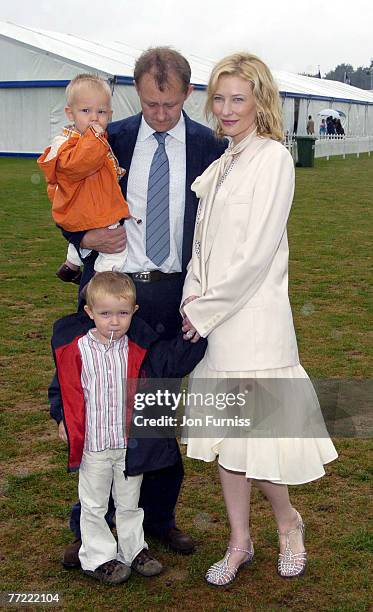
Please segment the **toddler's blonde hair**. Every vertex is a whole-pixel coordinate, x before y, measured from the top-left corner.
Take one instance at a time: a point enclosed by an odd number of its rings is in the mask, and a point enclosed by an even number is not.
[[[83,88],[87,87],[93,89],[102,93],[106,94],[111,105],[111,100],[112,94],[110,86],[108,82],[102,78],[96,75],[87,73],[82,73],[74,77],[66,87],[66,99],[69,106],[73,103],[74,99],[79,93]]]

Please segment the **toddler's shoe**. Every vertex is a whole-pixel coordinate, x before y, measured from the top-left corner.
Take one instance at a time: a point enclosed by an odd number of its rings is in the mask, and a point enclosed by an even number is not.
[[[68,266],[64,262],[57,271],[56,274],[57,277],[64,282],[71,282],[78,285],[80,284],[81,277],[82,275],[81,270],[74,270]]]
[[[88,570],[82,570],[84,574],[85,574],[101,582],[107,584],[116,585],[126,582],[130,576],[131,572],[130,567],[114,559],[113,559],[97,567],[94,571]]]

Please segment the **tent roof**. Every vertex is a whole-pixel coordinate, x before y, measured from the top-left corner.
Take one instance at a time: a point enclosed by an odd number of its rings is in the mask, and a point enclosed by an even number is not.
[[[373,92],[365,90],[337,81],[311,77],[280,71],[273,71],[274,75],[279,86],[280,91],[285,92],[290,95],[293,94],[304,94],[304,97],[312,96],[313,97],[323,97],[327,99],[333,99],[347,101],[356,101],[373,103]]]
[[[66,61],[77,66],[93,69],[111,76],[126,76],[132,78],[135,61],[143,49],[132,47],[120,41],[104,41],[96,42],[73,35],[41,29],[36,29],[8,22],[0,22],[0,38],[13,42],[17,42],[42,53],[47,54]],[[190,61],[192,69],[193,82],[197,83],[206,84],[213,62],[191,56]],[[37,79],[37,75],[32,75],[32,79]]]
[[[32,28],[7,22],[0,22],[0,38],[19,44],[85,69],[91,69],[110,76],[132,77],[135,61],[142,49],[132,47],[120,41],[104,41],[94,42],[77,36],[46,30]],[[273,71],[276,81],[281,92],[287,96],[314,97],[329,100],[364,102],[373,103],[373,92],[357,88],[340,82],[309,77],[281,71]],[[192,69],[192,82],[206,86],[214,62],[191,54],[188,58]],[[35,80],[39,75],[33,74],[28,77]]]

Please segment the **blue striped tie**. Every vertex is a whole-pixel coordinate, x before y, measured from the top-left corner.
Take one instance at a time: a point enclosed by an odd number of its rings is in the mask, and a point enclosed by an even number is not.
[[[168,132],[155,132],[153,135],[158,142],[158,146],[154,154],[150,168],[148,185],[146,223],[146,254],[150,260],[154,262],[158,267],[169,257],[170,247],[169,204],[169,162],[165,148],[165,140],[168,135]]]

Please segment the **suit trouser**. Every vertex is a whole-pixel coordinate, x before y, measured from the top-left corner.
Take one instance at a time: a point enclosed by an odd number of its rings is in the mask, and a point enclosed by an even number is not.
[[[79,553],[79,558],[83,569],[92,571],[105,562],[116,559],[130,566],[133,560],[140,551],[147,546],[144,540],[143,523],[143,510],[138,507],[142,475],[125,477],[124,473],[125,465],[125,449],[109,449],[98,452],[84,451],[79,473],[79,496],[81,504],[81,516],[80,523],[82,543]],[[118,539],[117,543],[105,519],[105,516],[111,491],[116,511],[116,526]]]
[[[181,455],[179,451],[176,462],[168,467],[144,473],[139,504],[144,510],[144,530],[155,535],[167,532],[170,528],[175,527],[175,508],[183,479],[184,473]],[[135,281],[140,316],[158,333],[161,338],[168,339],[175,337],[181,327],[181,318],[179,311],[184,277],[180,276],[150,283]],[[73,505],[70,521],[70,527],[76,537],[80,539],[80,503]],[[112,501],[110,499],[108,512],[106,516],[107,520],[110,524],[115,511]],[[82,282],[82,286],[93,276],[93,264],[90,271],[87,265],[84,271],[86,276]]]

